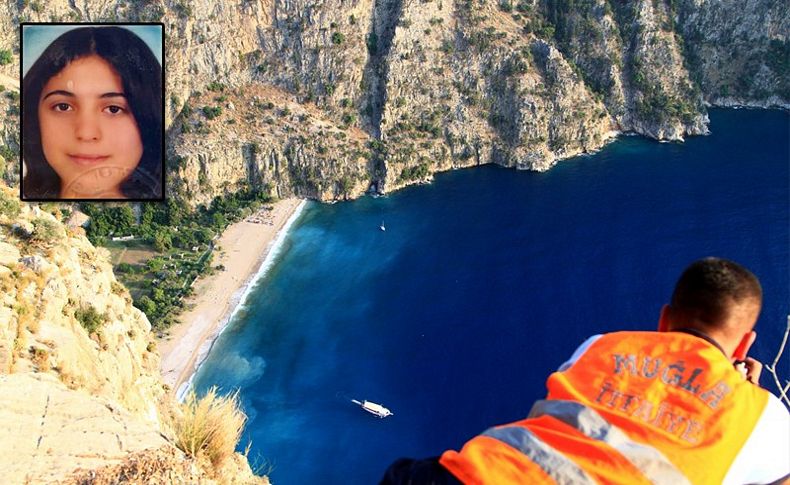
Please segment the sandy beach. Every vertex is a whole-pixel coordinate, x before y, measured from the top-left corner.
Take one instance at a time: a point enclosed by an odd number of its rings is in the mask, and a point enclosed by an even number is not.
[[[198,359],[203,357],[207,347],[217,337],[238,303],[246,287],[255,276],[271,249],[278,234],[304,201],[300,199],[285,199],[275,202],[271,210],[262,209],[258,213],[228,227],[217,242],[220,251],[215,251],[212,266],[224,265],[225,269],[195,282],[194,295],[185,302],[193,307],[181,315],[177,324],[171,328],[169,336],[159,340],[158,345],[161,356],[160,368],[164,381],[175,395],[194,372]]]

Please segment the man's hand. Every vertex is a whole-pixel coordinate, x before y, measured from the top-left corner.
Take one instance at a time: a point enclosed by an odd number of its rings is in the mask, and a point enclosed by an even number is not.
[[[735,364],[735,368],[740,372],[741,372],[745,379],[754,384],[759,386],[759,380],[763,367],[762,363],[751,357],[746,357],[746,359]]]

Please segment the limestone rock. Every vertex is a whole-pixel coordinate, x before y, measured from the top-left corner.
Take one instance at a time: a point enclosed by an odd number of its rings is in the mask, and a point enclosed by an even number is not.
[[[115,280],[106,250],[93,247],[80,230],[66,230],[60,221],[37,205],[22,204],[18,215],[0,221],[0,255],[4,264],[0,266],[0,424],[6,432],[0,442],[0,475],[5,483],[56,483],[79,468],[84,472],[124,463],[129,454],[153,452],[153,457],[165,453],[172,458],[167,464],[183,463],[184,475],[171,474],[167,483],[213,483],[219,474],[238,478],[225,483],[263,483],[251,473],[245,459],[237,456],[220,471],[187,459],[162,437],[170,434],[167,422],[159,418],[173,414],[173,403],[166,398],[149,323],[144,314],[134,307],[128,291]],[[43,218],[50,222],[53,239],[31,238],[11,229]],[[101,320],[97,328],[86,329],[83,322],[86,312]],[[13,191],[0,181],[0,202],[13,197]]]
[[[14,246],[10,244],[4,242],[0,242],[0,265],[5,265],[3,266],[9,267],[17,263],[20,258],[20,254],[18,249]]]
[[[0,422],[5,436],[0,442],[0,456],[13,459],[0,459],[0,475],[6,483],[56,483],[78,468],[89,468],[123,460],[128,454],[147,449],[171,446],[156,429],[106,401],[67,389],[56,377],[46,374],[24,374],[0,375]]]
[[[168,60],[166,116],[169,144],[170,191],[196,204],[208,204],[217,196],[244,188],[268,191],[280,197],[295,195],[327,200],[356,197],[368,190],[385,191],[430,180],[434,172],[484,163],[496,163],[523,169],[545,170],[563,158],[598,149],[618,132],[633,131],[656,139],[675,140],[707,132],[706,103],[789,107],[788,66],[790,15],[784,3],[774,0],[743,1],[667,0],[556,2],[545,0],[470,0],[461,2],[381,0],[261,1],[234,3],[199,1],[169,3],[105,0],[76,3],[60,0],[32,5],[8,3],[0,6],[0,45],[14,45],[18,20],[164,21],[169,35],[165,54]],[[8,146],[18,147],[16,118],[11,116],[2,134]],[[18,68],[16,55],[9,66],[0,66],[0,73],[12,77]],[[0,95],[0,111],[10,101]]]

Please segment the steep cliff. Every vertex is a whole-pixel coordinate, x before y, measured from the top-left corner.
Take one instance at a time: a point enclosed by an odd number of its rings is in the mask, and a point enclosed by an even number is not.
[[[10,47],[17,45],[17,29],[13,26],[10,17],[0,19],[0,180],[12,185],[18,182],[20,144],[19,143],[19,88],[20,84],[19,75],[19,55]],[[2,15],[4,7],[0,5],[0,15]]]
[[[790,25],[790,17],[786,3],[763,0],[746,2],[731,0],[718,1],[682,0],[672,3],[677,23],[676,28],[684,42],[687,62],[691,74],[701,88],[705,100],[711,104],[724,106],[745,105],[764,107],[778,106],[790,109]]]
[[[355,197],[368,190],[388,191],[412,183],[428,180],[435,171],[491,162],[525,169],[544,170],[563,158],[600,148],[615,132],[632,131],[658,139],[677,140],[707,131],[706,103],[788,107],[788,30],[790,13],[779,1],[639,0],[631,3],[606,0],[325,0],[246,0],[238,4],[197,0],[126,2],[121,0],[26,2],[0,5],[0,46],[15,46],[17,22],[23,20],[162,21],[166,27],[168,153],[171,191],[199,204],[240,186],[266,187],[281,196],[296,195],[325,200]],[[9,121],[2,132],[5,144],[15,150],[14,121]],[[18,60],[15,54],[10,64],[0,67],[1,73],[14,78]]]
[[[0,424],[8,431],[0,442],[3,452],[0,461],[0,475],[12,483],[53,483],[81,470],[90,470],[123,462],[129,454],[146,451],[174,453],[185,460],[166,436],[173,436],[169,423],[177,409],[165,396],[154,342],[146,316],[132,305],[128,291],[115,280],[106,250],[93,247],[80,229],[63,225],[61,212],[54,204],[31,205],[18,202],[17,193],[0,182],[0,411]],[[245,460],[236,458],[222,474],[235,479],[218,480],[223,483],[263,483],[251,474]],[[212,481],[221,471],[186,462],[195,475]]]

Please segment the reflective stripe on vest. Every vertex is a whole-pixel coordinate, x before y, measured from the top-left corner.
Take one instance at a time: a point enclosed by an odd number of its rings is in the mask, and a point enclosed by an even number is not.
[[[661,453],[692,483],[718,485],[723,481],[736,456],[751,434],[768,401],[768,392],[743,379],[726,356],[719,349],[702,339],[688,334],[675,332],[618,332],[601,336],[566,370],[552,374],[547,381],[548,399],[577,402],[593,410],[607,422],[638,443],[646,444]],[[574,427],[563,422],[557,423],[565,426]],[[532,419],[560,419],[548,417]],[[554,446],[565,453],[565,448]]]
[[[592,484],[596,483],[588,475],[571,460],[550,446],[544,443],[527,429],[520,426],[507,426],[498,428],[492,428],[484,432],[482,436],[487,436],[498,440],[521,452],[541,468],[545,473],[559,484]]]
[[[667,483],[720,485],[725,478],[737,455],[749,438],[768,401],[768,392],[744,380],[721,351],[703,339],[677,332],[620,332],[601,336],[584,351],[573,364],[549,376],[547,401],[537,403],[529,418],[490,430],[470,440],[459,451],[447,450],[439,462],[463,482],[476,485],[598,481],[602,483],[636,484]]]
[[[559,420],[575,428],[590,438],[604,442],[619,452],[637,468],[642,472],[647,479],[653,483],[660,484],[665,483],[683,485],[690,483],[688,479],[661,453],[653,447],[633,441],[621,430],[609,423],[594,410],[577,402],[560,400],[542,400],[535,403],[528,417],[533,418],[547,415]],[[535,459],[528,454],[531,459]]]

